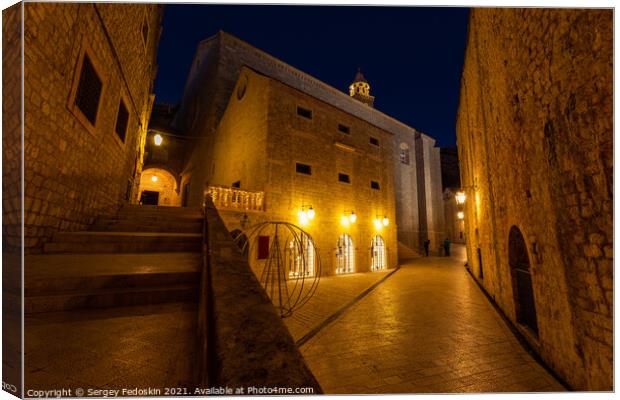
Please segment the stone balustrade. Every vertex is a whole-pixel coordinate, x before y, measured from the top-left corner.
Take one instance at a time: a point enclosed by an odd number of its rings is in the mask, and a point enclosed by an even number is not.
[[[249,191],[231,187],[215,186],[209,186],[206,190],[206,194],[210,196],[214,204],[217,209],[231,209],[251,211],[264,211],[264,192],[260,191]]]

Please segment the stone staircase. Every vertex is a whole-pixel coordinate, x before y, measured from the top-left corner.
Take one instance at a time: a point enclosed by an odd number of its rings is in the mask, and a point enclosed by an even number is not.
[[[401,242],[399,241],[397,245],[398,247],[398,262],[416,258],[421,257],[421,255],[417,252],[413,250]]]
[[[113,218],[99,218],[89,231],[73,232],[58,232],[44,247],[44,254],[25,256],[25,313],[32,313],[91,308],[100,308],[186,301],[197,302],[202,261],[202,230],[204,217],[201,209],[157,206],[123,206]]]

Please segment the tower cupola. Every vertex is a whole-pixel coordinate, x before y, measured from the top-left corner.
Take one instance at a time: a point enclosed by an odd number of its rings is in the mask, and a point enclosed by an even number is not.
[[[374,97],[370,95],[370,86],[368,82],[362,74],[361,70],[358,69],[358,71],[354,79],[353,83],[349,86],[349,90],[350,96],[372,107],[374,103]]]

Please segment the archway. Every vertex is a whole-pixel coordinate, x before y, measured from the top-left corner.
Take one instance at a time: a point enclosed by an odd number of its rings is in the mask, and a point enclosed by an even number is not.
[[[314,276],[314,267],[315,259],[314,261],[315,247],[313,241],[307,234],[302,233],[299,237],[299,241],[294,239],[289,242],[289,250],[288,275],[289,279],[295,279],[303,277],[310,277]]]
[[[354,251],[353,242],[349,234],[343,234],[339,236],[336,251],[336,262],[337,260],[336,273],[341,274],[351,273],[355,271],[355,256]]]
[[[371,271],[377,271],[382,270],[386,268],[386,253],[385,244],[383,238],[379,235],[377,235],[372,238],[371,247]]]
[[[524,325],[537,335],[538,330],[535,301],[533,292],[532,279],[529,258],[525,241],[521,231],[514,225],[509,232],[509,265],[510,265],[517,322]]]
[[[140,182],[140,203],[146,205],[180,206],[180,198],[176,179],[171,173],[161,168],[149,168],[142,171]]]

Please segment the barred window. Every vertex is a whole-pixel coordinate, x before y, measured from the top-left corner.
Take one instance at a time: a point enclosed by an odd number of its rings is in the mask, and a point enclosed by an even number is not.
[[[410,163],[410,154],[409,147],[406,143],[401,143],[400,148],[400,163],[409,165]]]
[[[88,56],[84,54],[80,75],[80,78],[75,98],[75,103],[82,113],[94,127],[96,121],[97,113],[102,90],[102,82],[95,70]]]
[[[128,111],[123,101],[124,100],[120,100],[118,113],[117,115],[116,126],[115,130],[120,139],[124,142],[125,140],[128,122],[128,118],[129,116]]]

